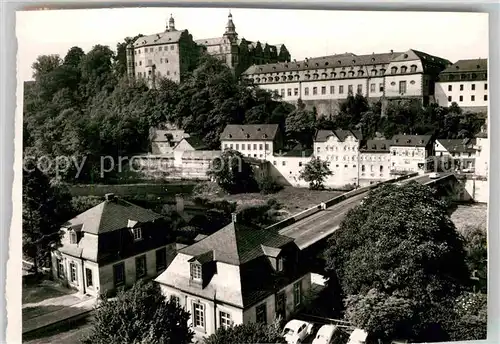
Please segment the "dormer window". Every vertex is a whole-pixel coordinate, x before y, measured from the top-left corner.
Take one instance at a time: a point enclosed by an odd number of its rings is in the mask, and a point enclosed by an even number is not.
[[[134,228],[133,231],[134,241],[137,241],[142,239],[142,229],[140,228]]]
[[[284,261],[283,257],[278,257],[277,260],[277,264],[276,268],[278,272],[282,272],[284,267]]]
[[[78,240],[77,233],[74,231],[70,231],[69,235],[70,237],[70,244],[77,244]]]
[[[190,268],[190,273],[191,279],[197,281],[201,281],[202,279],[202,265],[197,262],[192,262]]]

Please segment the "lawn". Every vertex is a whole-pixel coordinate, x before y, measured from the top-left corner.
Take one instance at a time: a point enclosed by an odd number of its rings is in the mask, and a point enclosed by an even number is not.
[[[73,294],[75,291],[65,287],[53,281],[46,279],[39,279],[35,280],[32,276],[23,276],[22,297],[22,304],[32,303],[36,303],[42,301],[46,299],[57,297],[65,295]]]
[[[451,218],[455,225],[458,231],[462,233],[467,227],[472,226],[480,226],[486,230],[487,226],[487,204],[471,204],[469,205],[458,205],[452,214]]]
[[[251,193],[219,196],[209,195],[200,195],[203,197],[210,197],[210,200],[221,200],[223,199],[232,202],[236,202],[239,208],[251,205],[256,205],[266,203],[268,200],[273,198],[282,204],[282,210],[291,214],[294,214],[342,194],[344,192],[324,190],[324,191],[310,190],[306,188],[285,187],[285,188],[275,194],[265,195],[258,193]]]

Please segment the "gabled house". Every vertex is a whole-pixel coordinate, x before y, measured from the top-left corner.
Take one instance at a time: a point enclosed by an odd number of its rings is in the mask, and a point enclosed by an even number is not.
[[[360,147],[360,185],[372,184],[376,182],[380,182],[391,178],[390,174],[391,164],[390,146],[391,142],[390,140],[382,139],[374,139],[370,140],[363,140]]]
[[[166,268],[176,251],[176,245],[172,244],[168,226],[161,215],[118,198],[112,194],[107,194],[105,200],[96,206],[80,214],[62,225],[62,233],[61,246],[51,253],[53,277],[77,289],[80,293],[95,296],[109,292],[119,287],[131,285],[139,279],[147,279],[155,277]]]
[[[475,147],[476,143],[476,139],[474,138],[471,139],[468,138],[464,139],[440,139],[436,140],[434,147],[436,157],[441,160],[447,160],[449,161],[454,160],[453,166],[459,166],[464,169],[470,169],[474,167],[475,160],[476,156],[476,151]]]
[[[191,136],[183,130],[175,129],[167,129],[167,130],[152,128],[150,136],[151,138],[151,153],[154,155],[163,155],[168,154],[173,152],[175,147],[185,138]]]
[[[393,136],[390,143],[391,165],[391,173],[395,174],[417,172],[422,173],[431,168],[429,158],[434,155],[434,146],[432,138],[430,135],[407,135],[403,134]]]
[[[276,232],[248,227],[238,222],[235,214],[233,220],[229,225],[189,246],[181,249],[167,269],[154,280],[160,284],[163,293],[168,297],[175,300],[191,314],[191,324],[197,336],[208,336],[221,327],[252,322],[271,323],[278,315],[286,319],[303,305],[304,297],[311,287],[311,277],[300,261],[299,250],[292,238],[280,235]]]

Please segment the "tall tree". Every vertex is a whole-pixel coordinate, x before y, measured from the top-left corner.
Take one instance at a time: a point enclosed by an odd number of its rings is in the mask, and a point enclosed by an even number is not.
[[[139,38],[145,35],[139,34],[133,37],[126,37],[123,42],[118,42],[116,49],[116,55],[114,56],[115,66],[115,70],[118,77],[126,76],[127,68],[127,56],[126,56],[128,44],[133,43]]]
[[[51,184],[49,178],[36,166],[28,161],[26,168],[23,169],[23,253],[33,260],[35,273],[38,272],[38,267],[47,265],[51,250],[58,247],[60,243],[60,227],[67,216],[71,213],[69,193],[59,186]]]
[[[90,334],[82,342],[86,344],[125,344],[148,343],[155,344],[189,344],[193,337],[193,333],[188,326],[189,314],[175,302],[167,299],[161,292],[160,287],[154,283],[147,283],[140,281],[127,291],[120,291],[115,300],[110,300],[104,297],[95,313]]]
[[[422,337],[430,326],[441,326],[440,319],[432,314],[445,300],[454,299],[465,289],[469,287],[469,271],[466,264],[463,238],[456,230],[447,213],[446,203],[437,198],[431,188],[413,182],[402,186],[392,185],[381,186],[371,193],[364,203],[349,212],[329,242],[329,248],[325,253],[327,262],[326,267],[327,275],[340,281],[342,295],[351,299],[347,304],[349,317],[365,330],[374,331],[383,337],[388,334],[406,336],[413,333],[414,339],[427,340]],[[362,315],[363,304],[372,304],[381,310],[368,315]],[[398,319],[392,328],[388,328],[384,319]],[[331,290],[338,295],[339,290]]]
[[[55,55],[41,55],[37,57],[36,61],[32,65],[33,73],[33,77],[36,81],[43,75],[47,74],[53,71],[61,65],[62,61],[59,55],[53,54]]]
[[[82,59],[85,55],[84,51],[79,47],[77,46],[73,46],[75,47],[70,48],[64,59],[63,65],[67,65],[73,67],[78,68]]]
[[[333,174],[329,167],[329,163],[320,159],[319,157],[313,157],[304,167],[300,173],[300,178],[304,180],[309,183],[309,188],[312,190],[320,190],[324,188],[324,184],[325,178]]]
[[[288,114],[286,118],[285,125],[286,132],[288,137],[292,140],[299,143],[304,147],[312,147],[312,138],[314,134],[315,127],[316,121],[316,113],[312,111],[306,109],[305,105],[300,98],[297,103],[297,109]]]

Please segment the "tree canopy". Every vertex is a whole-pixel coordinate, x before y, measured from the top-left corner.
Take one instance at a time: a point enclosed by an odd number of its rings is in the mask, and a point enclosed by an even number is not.
[[[233,194],[237,193],[258,191],[258,185],[254,177],[253,169],[250,164],[246,161],[241,153],[237,151],[228,149],[224,151],[218,159],[214,159],[210,168],[207,172],[207,175],[214,179],[221,188],[228,192]]]
[[[256,344],[260,343],[273,344],[285,344],[286,342],[281,333],[281,328],[278,322],[273,324],[268,325],[260,323],[252,323],[242,324],[226,328],[221,327],[213,334],[209,336],[204,340],[204,344],[225,344],[229,343],[248,344]]]
[[[86,344],[134,344],[138,343],[165,344],[189,344],[193,338],[193,334],[188,325],[189,313],[179,306],[176,302],[169,300],[161,293],[159,285],[151,282],[147,283],[139,281],[130,289],[126,291],[120,291],[114,300],[103,298],[95,312],[91,332],[82,342]]]
[[[300,173],[300,178],[308,182],[311,190],[320,190],[324,188],[324,184],[325,178],[334,174],[329,168],[329,163],[320,159],[319,157],[313,157],[303,168]]]
[[[431,313],[447,300],[456,298],[469,284],[469,271],[466,265],[464,243],[463,239],[448,216],[445,202],[437,198],[431,188],[412,182],[402,186],[392,185],[384,185],[371,192],[363,204],[350,211],[330,240],[326,255],[326,269],[328,277],[340,281],[340,290],[331,290],[346,297],[347,317],[357,325],[382,338],[397,336],[401,338],[420,338],[429,326],[440,321]],[[367,309],[377,309],[377,311],[367,311]]]

